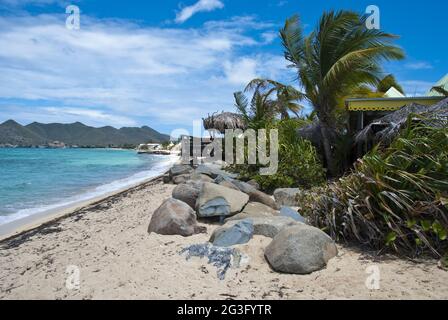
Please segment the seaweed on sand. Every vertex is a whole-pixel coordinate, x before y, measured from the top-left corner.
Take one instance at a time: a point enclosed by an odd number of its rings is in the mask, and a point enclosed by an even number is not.
[[[187,253],[186,258],[188,260],[192,257],[197,257],[201,258],[208,257],[208,263],[211,264],[217,268],[217,275],[220,280],[223,280],[228,269],[232,266],[238,266],[240,262],[241,258],[241,253],[237,250],[233,248],[221,247],[214,246],[209,243],[205,243],[201,244],[195,244],[187,247],[181,250],[179,254]]]

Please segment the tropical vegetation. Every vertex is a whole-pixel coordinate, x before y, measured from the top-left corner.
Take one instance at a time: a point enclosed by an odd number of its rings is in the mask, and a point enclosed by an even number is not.
[[[272,176],[258,176],[259,165],[241,165],[232,167],[245,179],[255,179],[265,191],[272,191],[279,187],[298,187],[302,189],[298,202],[303,214],[315,225],[328,232],[334,239],[353,242],[382,251],[390,249],[400,254],[412,257],[425,253],[440,257],[448,253],[448,135],[445,110],[446,104],[430,108],[436,112],[431,115],[413,114],[414,107],[383,118],[384,122],[397,117],[401,120],[385,126],[386,135],[376,134],[388,139],[375,141],[376,145],[363,158],[348,166],[345,162],[356,138],[347,130],[347,121],[343,101],[351,97],[382,97],[392,86],[403,94],[403,89],[392,74],[384,76],[381,66],[382,61],[402,59],[404,52],[392,42],[397,36],[365,27],[366,17],[350,11],[331,11],[323,14],[315,30],[305,37],[298,16],[288,19],[280,33],[286,59],[297,72],[298,86],[286,85],[271,79],[253,79],[243,91],[235,93],[235,107],[248,127],[254,129],[279,129],[279,172]],[[297,131],[309,128],[318,128],[319,144],[314,143],[299,136]],[[305,103],[312,106],[312,113],[304,117],[300,114]],[[445,87],[437,87],[432,90],[448,97]],[[249,93],[253,93],[251,99],[246,98]]]
[[[337,133],[335,114],[339,99],[348,95],[362,85],[377,85],[380,81],[382,73],[381,62],[385,60],[400,59],[404,57],[403,51],[392,43],[396,36],[374,29],[366,29],[366,17],[349,11],[330,12],[323,14],[316,29],[307,36],[303,36],[303,28],[297,15],[288,19],[280,33],[285,51],[285,57],[297,71],[300,84],[303,88],[306,99],[313,107],[319,119],[322,137],[323,153],[329,173],[333,175],[338,174],[334,158],[335,140]]]
[[[340,180],[323,187],[301,195],[299,201],[303,211],[314,224],[324,229],[336,239],[356,242],[380,250],[390,248],[398,253],[413,257],[428,252],[440,258],[448,247],[448,128],[445,120],[440,126],[428,125],[421,121],[415,122],[410,115],[407,126],[389,147],[383,148],[379,144],[357,163],[353,172]]]
[[[232,168],[239,173],[241,178],[246,180],[255,179],[264,191],[271,192],[278,188],[282,187],[286,188],[291,187],[295,187],[310,188],[314,186],[322,185],[325,181],[326,174],[317,151],[310,141],[297,137],[297,129],[308,122],[300,119],[287,119],[271,123],[269,129],[277,129],[279,134],[278,167],[277,173],[273,175],[259,175],[259,165],[239,165]]]

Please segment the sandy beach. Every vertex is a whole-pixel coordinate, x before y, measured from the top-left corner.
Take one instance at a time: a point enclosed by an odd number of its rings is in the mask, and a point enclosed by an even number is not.
[[[326,269],[307,275],[287,275],[274,272],[265,261],[263,251],[272,239],[256,235],[248,244],[236,246],[249,258],[238,268],[230,268],[224,280],[219,280],[214,266],[208,264],[206,259],[193,258],[187,261],[179,252],[188,245],[207,242],[216,225],[205,224],[209,232],[188,237],[148,234],[147,229],[152,213],[165,199],[170,197],[174,185],[164,184],[160,179],[156,179],[64,215],[43,225],[0,242],[0,299],[392,299],[446,299],[448,295],[448,272],[438,269],[436,260],[417,263],[388,256],[376,257],[345,246],[338,246],[339,255],[330,261]],[[376,266],[380,272],[380,286],[379,290],[369,289],[365,284],[370,266]],[[79,288],[66,287],[66,282],[74,265],[79,271]]]

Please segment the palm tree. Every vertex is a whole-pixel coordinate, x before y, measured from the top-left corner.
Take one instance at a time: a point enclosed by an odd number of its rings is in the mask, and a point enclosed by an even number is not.
[[[381,72],[380,62],[383,60],[400,59],[404,57],[403,51],[391,43],[396,37],[378,30],[366,28],[366,17],[349,11],[330,12],[323,14],[317,27],[311,34],[305,37],[298,16],[294,16],[286,21],[285,25],[280,34],[285,51],[285,57],[298,72],[298,78],[304,91],[304,95],[314,108],[320,121],[323,148],[328,170],[331,175],[337,175],[337,170],[333,159],[334,147],[333,143],[336,133],[334,113],[338,100],[352,92],[354,88],[359,88],[361,84],[375,86],[379,83]]]
[[[246,97],[243,92],[234,92],[235,106],[238,111],[241,115],[249,128],[256,129],[265,128],[267,124],[273,120],[275,116],[275,102],[266,95],[258,91],[255,91],[250,103]]]
[[[392,74],[390,74],[385,77],[378,83],[376,87],[376,91],[380,93],[385,93],[392,87],[393,87],[399,91],[400,93],[404,94],[404,91],[401,85],[400,85]]]
[[[282,119],[290,119],[289,112],[291,112],[297,116],[299,116],[299,112],[304,108],[297,102],[305,97],[304,95],[293,87],[273,80],[267,79],[254,79],[245,87],[245,92],[252,91],[258,92],[263,94],[268,97],[275,93],[276,93],[276,100],[274,100],[274,105],[275,111],[279,113]]]
[[[341,108],[345,108],[345,101],[350,98],[383,98],[385,94],[392,86],[404,95],[404,91],[401,85],[396,81],[395,77],[391,74],[390,74],[380,80],[376,86],[376,88],[373,88],[362,83],[358,88],[354,88],[348,95],[344,97],[340,97],[338,101],[338,106]]]

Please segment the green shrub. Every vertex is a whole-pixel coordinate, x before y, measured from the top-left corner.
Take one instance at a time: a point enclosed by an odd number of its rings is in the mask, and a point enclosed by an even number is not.
[[[263,176],[258,174],[260,166],[256,165],[242,165],[234,167],[234,170],[239,173],[240,177],[247,180],[254,179],[259,183],[261,188],[265,191],[271,192],[277,188],[299,187],[308,188],[321,184],[325,181],[325,172],[314,146],[308,141],[298,137],[297,133],[297,129],[307,123],[305,120],[290,119],[277,122],[274,126],[268,129],[278,129],[279,133],[279,164],[277,173],[274,175]]]
[[[254,178],[260,185],[263,190],[272,191],[281,187],[285,188],[296,187],[309,188],[321,184],[325,182],[325,172],[318,157],[316,150],[309,141],[300,138],[296,138],[296,142],[291,144],[284,143],[280,143],[279,150],[279,165],[277,174],[265,176],[257,175]]]
[[[407,128],[403,130],[390,146],[384,149],[375,148],[356,164],[353,173],[323,188],[317,188],[301,196],[299,201],[305,214],[311,219],[313,224],[326,230],[334,239],[352,241],[380,250],[392,249],[398,253],[412,257],[424,253],[430,253],[439,257],[447,250],[448,214],[448,129],[446,124],[436,127],[426,126],[423,121],[418,123],[409,123]]]

